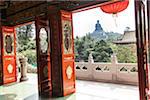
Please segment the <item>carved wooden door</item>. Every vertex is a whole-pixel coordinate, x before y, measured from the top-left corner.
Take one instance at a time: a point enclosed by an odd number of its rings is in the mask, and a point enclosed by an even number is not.
[[[45,16],[40,16],[42,17],[37,17],[35,22],[36,26],[36,37],[37,53],[37,60],[38,76],[38,81],[39,91],[40,95],[46,95],[50,96],[51,94],[52,89],[51,82],[51,66],[50,62],[51,64],[50,57],[50,35],[49,22]]]
[[[16,71],[16,33],[14,29],[14,27],[2,27],[2,42],[3,40],[2,44],[3,42],[2,49],[2,57],[3,73],[3,84],[12,83],[10,82],[15,82],[17,80]]]
[[[74,49],[73,34],[72,18],[72,13],[70,12],[65,11],[61,11],[61,16],[62,38],[62,46],[61,44],[62,52],[62,67],[63,79],[62,77],[63,81],[63,95],[67,95],[75,92],[75,75],[74,60]]]
[[[146,8],[146,0],[135,0],[135,10],[136,26],[136,30],[137,46],[138,63],[138,66],[139,84],[140,96],[140,100],[150,100],[150,64],[149,66],[150,62],[150,26],[149,26],[150,24],[149,19],[150,15],[149,10],[150,12],[150,1],[148,0],[147,1],[147,11]],[[148,30],[147,32],[146,25],[147,27],[147,22],[149,23],[148,26]],[[146,10],[148,13],[147,19],[146,16]]]
[[[48,15],[50,23],[51,33],[51,55],[52,63],[51,61],[52,71],[52,81],[53,93],[52,91],[53,96],[65,96],[75,92],[75,77],[74,58],[74,45],[73,40],[74,42],[73,36],[72,17],[72,12],[65,11],[60,9],[53,6],[49,6]]]

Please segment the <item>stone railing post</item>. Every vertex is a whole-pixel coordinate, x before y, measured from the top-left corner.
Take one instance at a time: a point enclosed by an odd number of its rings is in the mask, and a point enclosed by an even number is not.
[[[90,53],[88,59],[88,63],[94,63],[94,59],[93,58],[92,53]]]
[[[112,70],[112,81],[116,81],[117,79],[117,63],[118,63],[116,54],[114,52],[111,57]]]
[[[23,57],[19,58],[19,59],[21,67],[21,75],[20,82],[28,80],[26,73],[27,75],[27,58],[26,57]]]
[[[89,65],[88,69],[90,76],[89,75],[90,79],[93,79],[94,69],[93,70],[94,60],[92,54],[93,53],[90,53],[88,59],[88,67]]]
[[[117,57],[115,53],[113,53],[111,57],[111,63],[113,64],[117,64],[118,62]]]

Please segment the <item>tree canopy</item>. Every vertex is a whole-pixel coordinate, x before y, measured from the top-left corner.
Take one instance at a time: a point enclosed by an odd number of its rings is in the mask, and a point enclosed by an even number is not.
[[[90,34],[87,34],[86,36],[79,38],[80,37],[76,37],[75,42],[75,60],[78,61],[85,60],[83,61],[88,61],[88,57],[91,52],[93,56],[95,62],[108,62],[110,61],[110,57],[113,52],[109,45],[103,40],[95,40],[92,38],[91,38]]]
[[[36,43],[32,36],[33,32],[32,32],[34,28],[33,25],[35,24],[31,24],[27,25],[21,26],[17,28],[16,27],[17,33],[17,54],[22,55],[23,55],[28,58],[28,63],[32,64],[36,64],[36,49],[35,51],[36,47]]]
[[[110,41],[109,40],[95,39],[90,36],[90,34],[85,35],[87,36],[80,37],[76,37],[75,40],[75,61],[83,61],[87,62],[88,61],[88,57],[91,52],[93,56],[95,62],[110,62],[111,60],[111,56],[114,52],[115,53],[117,54],[117,58],[119,63],[136,63],[136,53],[133,53],[136,52],[136,51],[133,52],[132,50],[133,49],[129,47],[131,46],[125,45],[116,45],[114,44]]]

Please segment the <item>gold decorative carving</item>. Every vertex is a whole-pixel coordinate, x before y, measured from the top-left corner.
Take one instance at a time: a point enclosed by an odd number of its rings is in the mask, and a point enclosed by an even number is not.
[[[69,65],[66,70],[67,78],[70,79],[71,79],[73,72],[73,71],[70,65]]]
[[[63,37],[63,43],[64,53],[67,54],[71,54],[73,52],[72,43],[72,30],[71,21],[67,20],[63,20],[62,23]]]
[[[10,74],[13,73],[13,67],[10,63],[7,67],[8,74],[9,72]]]

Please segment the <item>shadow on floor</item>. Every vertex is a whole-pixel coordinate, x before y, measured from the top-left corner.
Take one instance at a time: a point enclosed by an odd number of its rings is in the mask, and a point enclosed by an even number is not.
[[[0,100],[16,100],[14,99],[18,96],[15,94],[2,94],[4,95],[0,95]]]
[[[24,99],[25,100],[76,100],[76,95],[74,94],[69,95],[65,97],[61,97],[53,98],[39,97],[38,94],[34,94]]]

